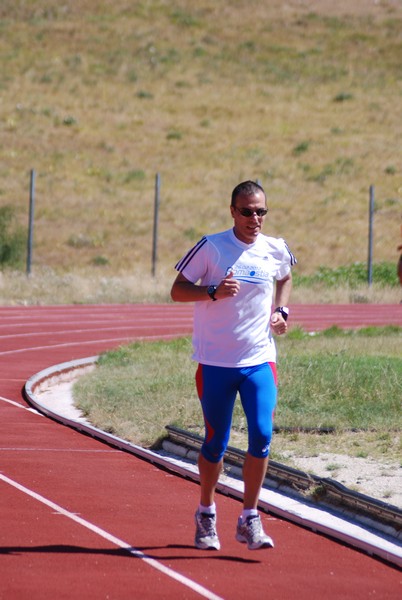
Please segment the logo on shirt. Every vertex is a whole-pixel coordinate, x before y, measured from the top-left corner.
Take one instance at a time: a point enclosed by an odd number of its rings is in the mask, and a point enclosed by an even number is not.
[[[244,281],[249,283],[258,284],[262,284],[269,280],[270,276],[269,271],[264,269],[260,267],[256,267],[249,265],[235,265],[226,269],[226,276],[231,272],[233,272],[234,277],[240,281]]]

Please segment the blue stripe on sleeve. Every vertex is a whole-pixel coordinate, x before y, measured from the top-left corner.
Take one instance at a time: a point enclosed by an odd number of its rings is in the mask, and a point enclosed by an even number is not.
[[[207,242],[207,238],[204,236],[192,249],[188,251],[184,257],[175,265],[175,269],[180,272],[182,272],[185,268],[191,261],[192,259],[197,253],[204,245]]]

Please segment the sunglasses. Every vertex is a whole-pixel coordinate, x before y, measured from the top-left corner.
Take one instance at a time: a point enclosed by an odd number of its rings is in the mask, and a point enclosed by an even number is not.
[[[240,208],[236,206],[233,207],[238,210],[242,216],[246,217],[250,217],[254,215],[255,213],[258,217],[262,217],[266,215],[268,211],[268,209],[263,208],[259,208],[255,210],[254,211],[248,208]]]

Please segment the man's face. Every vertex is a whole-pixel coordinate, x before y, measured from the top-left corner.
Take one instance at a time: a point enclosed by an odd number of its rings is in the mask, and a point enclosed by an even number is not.
[[[241,241],[248,244],[254,243],[263,226],[265,215],[258,216],[257,212],[266,210],[266,201],[265,196],[261,190],[256,193],[248,195],[241,195],[236,198],[235,205],[230,207],[232,216],[234,220],[234,232],[237,238]],[[245,217],[242,212],[246,213]]]

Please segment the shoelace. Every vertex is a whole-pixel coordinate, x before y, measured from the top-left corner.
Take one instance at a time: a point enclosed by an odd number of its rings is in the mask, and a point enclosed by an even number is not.
[[[211,535],[214,536],[215,534],[215,528],[214,517],[211,515],[200,514],[199,517],[200,524],[202,528],[204,533],[209,536]]]
[[[255,517],[250,519],[244,524],[247,524],[252,537],[256,536],[260,536],[262,527],[261,526],[261,522],[259,518]]]

